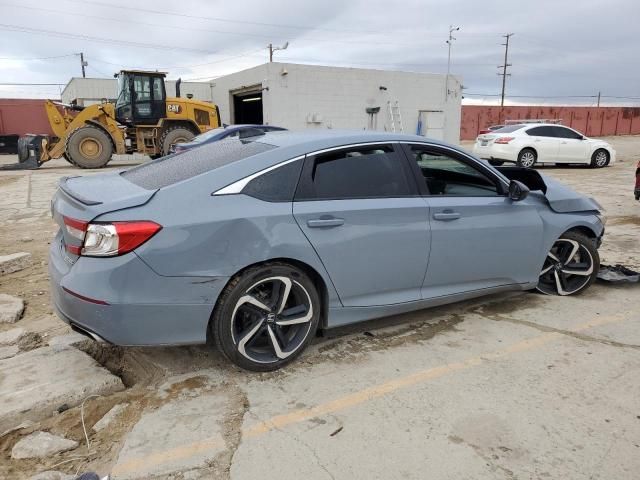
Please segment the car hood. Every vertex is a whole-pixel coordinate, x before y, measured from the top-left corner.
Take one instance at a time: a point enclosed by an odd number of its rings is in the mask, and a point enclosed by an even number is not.
[[[561,213],[588,211],[601,211],[602,207],[595,199],[576,192],[567,186],[549,176],[541,175],[547,187],[545,195],[552,210]]]

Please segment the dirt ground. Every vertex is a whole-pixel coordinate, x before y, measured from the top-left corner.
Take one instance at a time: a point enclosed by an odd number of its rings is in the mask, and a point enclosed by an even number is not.
[[[0,478],[19,479],[50,469],[71,473],[93,470],[116,479],[137,478],[197,479],[212,478],[378,478],[486,479],[505,478],[637,479],[640,462],[640,286],[595,284],[583,297],[556,298],[527,293],[496,295],[483,299],[360,324],[319,336],[305,355],[283,371],[254,375],[229,366],[218,353],[206,347],[126,349],[84,341],[77,346],[122,379],[127,389],[110,396],[86,400],[83,419],[89,430],[114,404],[129,403],[117,420],[100,433],[89,432],[90,447],[86,445],[80,407],[65,409],[43,421],[0,437]],[[47,249],[56,229],[50,217],[49,201],[60,176],[96,173],[75,169],[58,159],[35,171],[0,172],[0,256],[21,251],[32,253],[32,267],[0,277],[0,292],[20,297],[27,303],[23,318],[15,325],[0,324],[0,332],[19,326],[33,333],[28,349],[46,345],[50,338],[70,331],[53,313],[48,296]],[[547,167],[539,169],[602,203],[608,217],[605,240],[600,250],[602,262],[640,269],[640,203],[633,199],[634,170],[640,158],[640,137],[608,137],[618,152],[618,162],[609,168]],[[40,460],[11,460],[10,450],[20,438],[41,429],[81,442],[77,449]],[[106,170],[126,167],[137,162],[123,156]],[[0,164],[14,162],[15,158],[0,156]]]

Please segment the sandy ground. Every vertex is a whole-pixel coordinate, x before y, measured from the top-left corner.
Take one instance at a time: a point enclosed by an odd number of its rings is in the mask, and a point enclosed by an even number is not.
[[[640,287],[596,284],[583,297],[557,298],[531,294],[508,294],[376,321],[330,332],[317,340],[299,361],[282,371],[268,374],[249,374],[227,364],[216,352],[204,347],[124,349],[85,342],[79,346],[124,380],[126,391],[85,402],[85,422],[89,428],[114,405],[125,401],[130,405],[106,431],[90,433],[91,449],[86,448],[79,408],[71,408],[33,426],[0,438],[0,478],[22,478],[52,468],[70,473],[91,469],[120,478],[296,478],[523,479],[527,478],[636,479],[640,463]],[[0,172],[0,255],[26,250],[33,255],[32,267],[0,278],[0,292],[22,297],[28,305],[19,326],[41,336],[35,347],[69,328],[53,315],[48,296],[47,247],[56,229],[49,216],[49,201],[60,176],[86,174],[58,159],[30,172]],[[640,137],[608,138],[617,150],[619,163],[604,169],[546,167],[540,170],[599,200],[609,217],[601,262],[640,268],[640,204],[633,199],[633,174],[640,155]],[[20,437],[38,428],[81,441],[78,450],[35,461],[10,460],[10,449]],[[121,157],[109,169],[131,165],[137,161]],[[0,156],[0,163],[11,163],[15,159]]]

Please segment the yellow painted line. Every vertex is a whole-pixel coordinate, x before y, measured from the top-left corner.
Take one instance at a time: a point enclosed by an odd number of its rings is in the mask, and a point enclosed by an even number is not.
[[[241,431],[243,438],[253,438],[281,428],[317,417],[344,410],[383,396],[398,390],[419,384],[480,365],[490,360],[503,358],[518,353],[538,348],[555,339],[563,337],[562,333],[550,332],[515,343],[502,349],[472,357],[460,362],[456,362],[434,367],[355,392],[313,407],[298,409],[286,414],[278,415]],[[111,473],[115,475],[149,470],[161,464],[189,458],[205,451],[214,451],[225,447],[224,440],[210,439],[176,447],[142,457],[133,458],[117,464]],[[635,312],[624,312],[618,314],[593,318],[589,321],[576,326],[570,331],[579,332],[603,325],[620,322],[629,318]]]

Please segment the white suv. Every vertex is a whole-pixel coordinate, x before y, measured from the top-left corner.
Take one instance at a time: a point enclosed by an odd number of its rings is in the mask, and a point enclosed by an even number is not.
[[[515,162],[520,166],[529,168],[537,164],[551,163],[558,164],[585,164],[598,168],[605,167],[615,161],[615,151],[609,143],[601,140],[589,138],[568,127],[543,123],[511,124],[491,133],[478,135],[472,152],[480,158],[489,160],[493,165],[500,165],[506,161]]]

